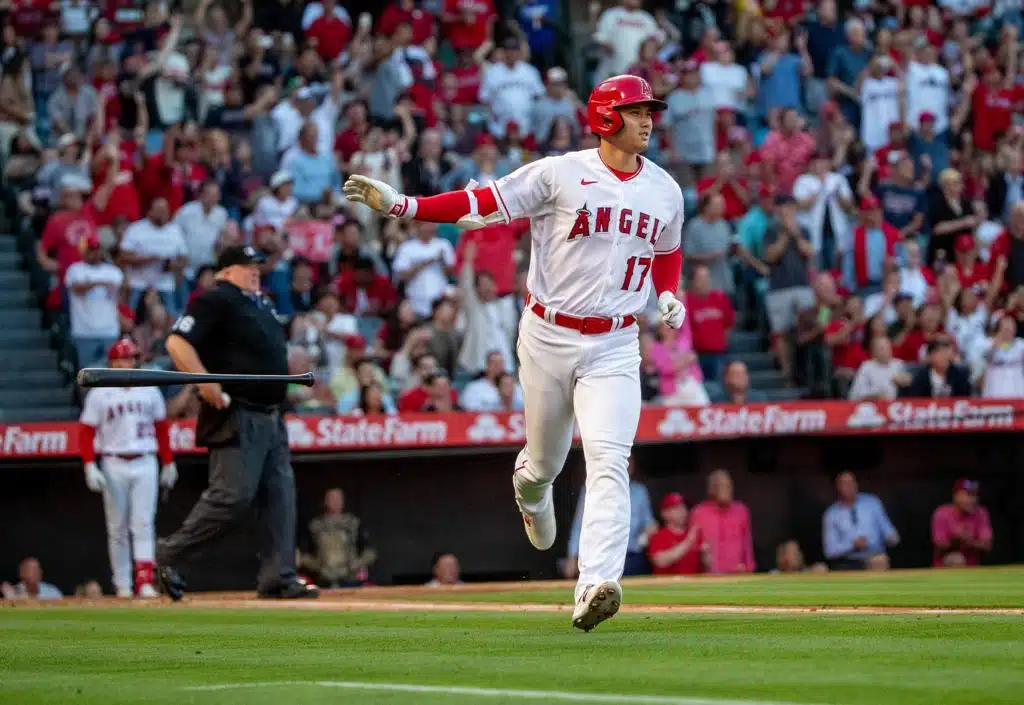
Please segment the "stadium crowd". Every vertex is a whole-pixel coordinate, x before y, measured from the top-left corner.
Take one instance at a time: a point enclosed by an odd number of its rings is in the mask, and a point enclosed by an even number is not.
[[[290,391],[294,411],[366,414],[424,411],[521,409],[514,344],[530,253],[527,221],[462,234],[453,227],[379,219],[339,196],[346,175],[364,173],[412,195],[488,183],[535,158],[596,146],[580,103],[595,80],[626,71],[646,77],[667,103],[647,157],[676,174],[693,209],[682,234],[688,323],[679,333],[657,323],[656,308],[642,322],[644,401],[685,404],[758,400],[742,361],[725,365],[731,332],[739,328],[763,330],[786,381],[814,395],[886,400],[897,395],[1024,397],[1024,90],[1020,3],[997,0],[836,2],[795,0],[660,4],[649,12],[640,0],[590,4],[577,20],[590,26],[586,75],[569,77],[569,25],[555,0],[398,0],[356,17],[335,0],[201,0],[183,5],[139,0],[6,0],[0,35],[0,152],[6,184],[17,192],[20,213],[39,233],[37,261],[54,278],[49,307],[65,312],[79,367],[101,364],[114,340],[130,334],[140,346],[146,366],[169,366],[163,339],[192,296],[213,284],[216,252],[243,241],[268,253],[263,285],[289,331],[293,372],[316,371],[317,386]],[[191,415],[199,402],[189,388],[170,399],[172,416]]]

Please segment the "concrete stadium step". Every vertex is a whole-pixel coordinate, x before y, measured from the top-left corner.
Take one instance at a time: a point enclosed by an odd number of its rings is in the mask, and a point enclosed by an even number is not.
[[[770,402],[781,402],[794,401],[802,399],[808,394],[807,390],[802,388],[776,388],[763,391]]]
[[[785,388],[785,379],[781,372],[773,369],[774,370],[764,370],[756,372],[750,372],[750,386],[756,389],[760,389],[764,390],[781,388]]]
[[[0,422],[7,423],[23,423],[49,421],[63,421],[76,420],[79,415],[78,407],[68,406],[40,407],[29,409],[16,409],[10,410],[0,409]]]
[[[29,290],[30,286],[30,282],[28,273],[20,270],[7,270],[5,271],[0,271],[0,290],[8,291],[18,289],[25,290]]]
[[[27,390],[60,388],[64,386],[63,375],[55,368],[53,369],[28,371],[20,373],[6,373],[0,374],[0,392],[7,390]]]
[[[726,358],[726,364],[733,361],[741,361],[746,364],[749,372],[769,371],[777,369],[774,356],[770,353],[764,352],[758,352],[756,353],[727,353]]]
[[[41,311],[35,308],[23,307],[11,308],[0,309],[0,337],[3,337],[4,332],[10,329],[19,328],[25,329],[38,328],[42,328],[42,315]]]
[[[13,390],[6,390],[0,389],[0,408],[8,412],[12,412],[17,409],[29,409],[47,407],[60,407],[70,405],[73,401],[72,393],[70,388],[44,388]]]
[[[5,351],[0,360],[0,369],[6,373],[19,373],[32,371],[58,370],[58,358],[56,352],[50,349],[42,350],[29,350],[22,349]]]
[[[759,333],[746,331],[734,331],[730,337],[729,346],[730,353],[755,353],[764,352],[764,346],[762,338]]]
[[[36,308],[38,303],[36,296],[30,290],[24,289],[9,290],[0,291],[0,309],[28,307],[26,308]]]
[[[21,253],[16,250],[12,251],[0,251],[0,270],[16,270],[20,268],[22,260]]]
[[[21,327],[14,328],[6,327],[0,330],[0,350],[5,352],[9,350],[24,351],[35,349],[48,349],[50,345],[50,332],[35,325],[27,328]],[[0,374],[3,373],[2,363],[4,358],[0,357]]]

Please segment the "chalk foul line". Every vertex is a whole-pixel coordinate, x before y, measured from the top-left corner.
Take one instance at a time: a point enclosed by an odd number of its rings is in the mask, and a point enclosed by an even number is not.
[[[578,702],[629,705],[799,705],[791,702],[754,700],[624,694],[607,694],[580,692],[483,688],[459,686],[441,686],[393,683],[381,683],[350,681],[290,681],[265,681],[261,682],[212,684],[187,687],[183,690],[194,692],[216,692],[234,690],[295,687],[308,687],[401,693],[513,699],[553,702]]]

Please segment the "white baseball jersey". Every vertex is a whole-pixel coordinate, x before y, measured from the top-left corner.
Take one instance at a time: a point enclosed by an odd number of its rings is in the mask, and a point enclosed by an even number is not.
[[[163,397],[156,387],[139,387],[134,388],[96,388],[89,391],[85,399],[80,422],[96,428],[96,452],[100,455],[110,454],[119,455],[150,454],[158,451],[154,423],[166,418],[166,405]]]
[[[684,215],[683,195],[677,182],[660,167],[642,157],[639,171],[623,181],[601,161],[597,148],[539,160],[522,167],[490,185],[502,215],[507,221],[527,217],[531,219],[532,252],[527,282],[530,293],[543,304],[570,315],[612,317],[638,313],[646,308],[650,295],[650,271],[654,255],[671,253],[679,248]]]
[[[901,84],[897,78],[889,76],[878,78],[866,76],[861,84],[861,104],[862,108],[861,129],[861,141],[869,151],[875,151],[885,146],[889,141],[889,128],[892,123],[901,121],[900,107],[901,103]]]
[[[935,117],[935,133],[941,133],[948,128],[951,103],[950,78],[947,69],[938,64],[923,64],[911,61],[908,66],[906,77],[906,119],[911,128],[915,130],[919,129],[920,115],[925,112],[932,112]]]

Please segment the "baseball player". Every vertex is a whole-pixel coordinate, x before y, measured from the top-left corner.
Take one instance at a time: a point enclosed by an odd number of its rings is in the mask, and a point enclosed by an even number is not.
[[[117,597],[158,597],[153,584],[155,531],[154,524],[157,502],[158,484],[170,490],[178,480],[171,450],[164,398],[156,387],[133,387],[129,388],[94,388],[87,393],[80,419],[81,447],[86,483],[90,490],[103,493],[110,558]],[[108,354],[110,367],[133,368],[137,364],[139,353],[134,343],[127,337],[114,344]],[[102,458],[97,466],[97,451]],[[133,587],[133,556],[134,560],[134,592]],[[157,456],[162,467],[158,469]]]
[[[664,170],[640,156],[648,146],[654,112],[665,108],[642,78],[624,75],[607,79],[595,88],[587,104],[590,127],[601,139],[599,148],[536,160],[482,189],[472,183],[464,190],[426,198],[407,198],[382,182],[353,175],[343,186],[347,197],[392,217],[451,223],[470,229],[527,217],[531,219],[532,255],[529,268],[527,305],[520,322],[518,348],[526,423],[526,445],[517,458],[513,479],[515,495],[530,542],[541,551],[554,545],[556,530],[551,485],[562,468],[572,442],[574,416],[578,424],[587,466],[586,493],[579,553],[579,578],[575,593],[574,626],[588,631],[618,611],[630,516],[628,462],[641,410],[637,313],[645,309],[653,285],[662,319],[675,328],[681,327],[686,310],[674,295],[681,272],[680,241],[684,210],[681,188]]]

